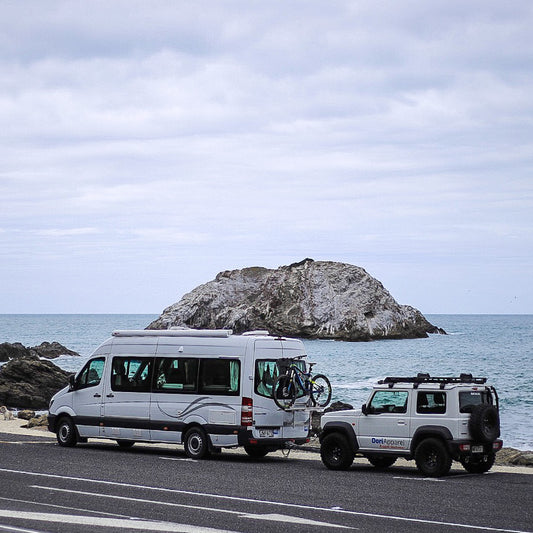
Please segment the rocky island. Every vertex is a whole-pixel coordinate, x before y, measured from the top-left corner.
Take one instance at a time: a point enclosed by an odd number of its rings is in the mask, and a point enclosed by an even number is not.
[[[267,330],[273,334],[296,337],[362,341],[427,337],[428,333],[446,333],[428,322],[420,311],[410,306],[398,304],[380,282],[371,276],[361,267],[343,263],[306,259],[300,262],[274,269],[254,267],[222,272],[213,280],[198,287],[164,310],[160,317],[151,323],[146,329],[166,329],[176,326],[195,328],[228,328],[237,333],[252,330]]]

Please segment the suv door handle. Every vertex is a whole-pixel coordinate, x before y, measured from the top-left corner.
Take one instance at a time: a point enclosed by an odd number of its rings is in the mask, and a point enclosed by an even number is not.
[[[112,393],[110,393],[105,396],[109,398],[115,397],[114,396],[114,394]]]
[[[98,393],[95,393],[94,396],[95,398],[99,398],[102,396]]]
[[[397,424],[400,425],[406,425],[406,424],[405,420],[401,419],[397,421]]]

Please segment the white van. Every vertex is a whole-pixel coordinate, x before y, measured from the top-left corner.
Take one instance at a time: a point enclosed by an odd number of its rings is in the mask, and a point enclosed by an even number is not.
[[[272,388],[277,375],[283,372],[288,359],[300,358],[298,364],[304,366],[305,348],[300,340],[269,336],[266,331],[233,335],[231,330],[206,330],[173,329],[165,330],[114,331],[113,336],[96,349],[82,369],[71,378],[70,385],[54,395],[49,406],[49,430],[57,435],[60,446],[73,446],[90,438],[114,439],[121,447],[131,447],[136,441],[183,444],[188,457],[199,459],[224,447],[242,446],[251,457],[261,457],[274,450],[307,442],[310,428],[310,409],[305,407],[306,397],[300,398],[294,408],[288,411],[279,409],[272,398]]]

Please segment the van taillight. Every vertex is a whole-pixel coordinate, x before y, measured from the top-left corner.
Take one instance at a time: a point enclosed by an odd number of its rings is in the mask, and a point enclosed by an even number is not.
[[[253,400],[250,398],[244,397],[242,398],[241,419],[241,426],[251,426],[253,422]]]

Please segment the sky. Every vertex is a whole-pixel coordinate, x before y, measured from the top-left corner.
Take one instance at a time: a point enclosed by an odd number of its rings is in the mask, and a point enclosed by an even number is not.
[[[214,278],[219,271],[255,266],[274,268],[309,258],[355,264],[380,280],[399,303],[413,306],[425,313],[533,313],[533,3],[529,1],[454,0],[202,1],[36,1],[0,0],[0,313],[159,313],[195,287]]]

